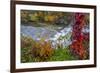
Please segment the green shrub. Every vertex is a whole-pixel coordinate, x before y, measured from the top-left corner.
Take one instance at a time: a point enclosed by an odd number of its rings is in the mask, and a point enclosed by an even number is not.
[[[76,60],[77,58],[73,55],[71,54],[69,48],[57,48],[59,49],[55,49],[53,54],[51,58],[50,57],[50,61],[63,61],[72,60]]]

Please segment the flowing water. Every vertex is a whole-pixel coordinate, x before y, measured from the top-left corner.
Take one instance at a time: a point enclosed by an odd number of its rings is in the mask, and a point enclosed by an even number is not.
[[[72,26],[70,25],[65,27],[57,26],[53,27],[55,26],[49,26],[39,27],[29,26],[21,25],[21,35],[32,37],[34,40],[40,40],[40,38],[45,38],[46,41],[50,40],[52,43],[53,47],[55,47],[57,43],[58,44],[62,44],[63,46],[64,47],[65,47],[71,44],[71,40],[72,30]],[[84,29],[83,32],[89,32],[89,31],[88,27],[87,29]]]

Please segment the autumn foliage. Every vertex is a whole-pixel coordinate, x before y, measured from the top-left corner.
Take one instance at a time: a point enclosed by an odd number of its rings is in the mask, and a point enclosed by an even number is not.
[[[35,41],[32,48],[32,52],[31,52],[34,58],[35,57],[37,59],[39,60],[37,61],[45,61],[50,58],[51,55],[52,57],[53,51],[53,47],[52,49],[51,42],[49,41],[45,41],[45,39],[42,39],[37,42]]]
[[[75,24],[73,25],[72,36],[72,42],[71,46],[72,52],[78,56],[80,60],[81,59],[85,59],[87,56],[87,52],[85,47],[84,46],[83,42],[89,40],[89,38],[88,34],[86,35],[85,36],[82,32],[82,30],[85,24],[84,21],[85,23],[85,15],[84,15],[81,13],[76,13],[75,16]]]

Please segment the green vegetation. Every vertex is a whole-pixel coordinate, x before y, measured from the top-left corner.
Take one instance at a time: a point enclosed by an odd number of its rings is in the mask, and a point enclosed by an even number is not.
[[[44,39],[41,39],[41,40],[37,42],[35,41],[28,37],[24,37],[25,40],[25,38],[28,39],[28,40],[27,40],[23,42],[27,44],[23,46],[25,46],[26,47],[21,46],[21,62],[25,63],[28,62],[43,62],[47,61],[45,62],[50,61],[59,61],[72,60],[76,60],[77,58],[73,55],[70,53],[69,47],[65,48],[61,48],[55,49],[51,47],[51,45],[50,41],[48,42],[44,41]],[[34,45],[33,46],[31,45],[27,45],[30,44],[26,42],[31,42],[29,43]],[[29,40],[30,39],[31,40],[33,41],[29,41]],[[23,44],[24,43],[21,44],[22,46]]]
[[[38,23],[52,24],[52,25],[57,24],[57,25],[61,24],[65,25],[63,24],[70,24],[68,23],[72,20],[73,16],[73,13],[69,12],[71,13],[67,12],[66,14],[66,12],[62,12],[50,11],[38,11],[34,10],[36,11],[28,10],[21,10],[21,23],[26,24],[31,23],[29,24],[35,25],[33,23],[37,24],[38,25],[40,24]]]
[[[64,12],[50,11],[43,11],[29,10],[21,10],[21,22],[24,23],[34,22],[35,23],[40,23],[38,22],[49,24],[57,24],[61,23],[68,24],[73,18],[74,20],[74,13],[72,12]],[[89,15],[87,12],[86,14],[84,13],[86,18],[86,20],[85,18],[87,25],[89,22]],[[68,23],[66,23],[67,20]]]
[[[71,54],[69,48],[63,48],[65,49],[62,48],[60,49],[56,49],[55,48],[54,53],[50,59],[50,61],[61,61],[72,60],[76,60],[77,58],[73,55]]]
[[[41,62],[54,61],[62,61],[73,60],[77,60],[77,58],[73,55],[72,55],[68,49],[54,49],[54,52],[52,56],[51,57],[44,60],[41,58],[32,56],[32,54],[27,54],[28,49],[24,48],[20,49],[22,50],[21,54],[22,53],[21,57],[22,55],[21,60],[21,62],[25,63],[28,62]]]

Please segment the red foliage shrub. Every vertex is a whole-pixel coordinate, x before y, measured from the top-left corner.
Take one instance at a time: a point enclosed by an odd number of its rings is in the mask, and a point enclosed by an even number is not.
[[[87,54],[87,53],[83,44],[83,41],[87,41],[88,40],[89,42],[89,35],[87,34],[84,35],[82,32],[82,30],[85,24],[85,15],[81,13],[76,13],[75,16],[75,21],[76,19],[74,26],[73,24],[72,37],[72,44],[70,45],[70,49],[71,48],[73,53],[77,55],[79,58],[80,59],[85,59]]]

